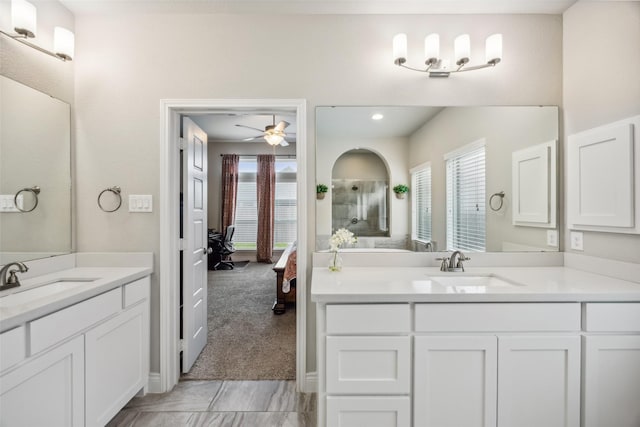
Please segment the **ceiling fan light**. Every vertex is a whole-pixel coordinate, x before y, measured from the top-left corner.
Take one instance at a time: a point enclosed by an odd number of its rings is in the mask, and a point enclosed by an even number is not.
[[[272,133],[269,133],[264,135],[264,140],[265,138],[266,142],[273,146],[278,145],[284,140],[284,137],[280,135]]]

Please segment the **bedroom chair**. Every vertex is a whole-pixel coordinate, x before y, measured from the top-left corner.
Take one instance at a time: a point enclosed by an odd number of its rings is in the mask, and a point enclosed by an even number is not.
[[[234,269],[234,262],[230,259],[230,255],[235,252],[235,248],[232,241],[235,230],[235,225],[229,225],[226,229],[223,241],[219,242],[218,247],[213,250],[217,250],[220,257],[220,261],[216,264],[214,268],[215,270],[224,269]]]

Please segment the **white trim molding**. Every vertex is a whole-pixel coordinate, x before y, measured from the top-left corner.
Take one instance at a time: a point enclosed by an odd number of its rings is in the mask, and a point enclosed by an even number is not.
[[[306,316],[307,294],[306,278],[307,250],[307,177],[305,172],[307,156],[306,125],[306,100],[302,99],[162,99],[160,103],[160,258],[159,266],[160,278],[160,366],[158,385],[159,393],[171,390],[179,380],[179,265],[178,261],[179,243],[178,233],[179,219],[179,166],[179,134],[181,114],[214,112],[253,109],[269,109],[296,112],[297,128],[296,160],[298,165],[297,184],[297,224],[298,252],[302,255],[298,257],[297,270],[297,294],[296,327],[297,342],[296,353],[296,377],[298,390],[306,390]]]

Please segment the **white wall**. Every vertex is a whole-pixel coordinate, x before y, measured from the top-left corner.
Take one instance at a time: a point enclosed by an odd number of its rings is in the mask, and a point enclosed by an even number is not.
[[[563,96],[565,148],[568,135],[632,116],[640,114],[640,2],[578,1],[563,14]],[[640,235],[628,235],[613,233],[584,232],[584,254],[630,262],[640,263]],[[569,230],[565,229],[565,247],[567,252],[575,252],[570,249]]]
[[[154,251],[157,260],[159,248],[159,218],[157,202],[159,195],[160,98],[303,98],[307,99],[308,157],[306,168],[298,172],[307,174],[309,197],[301,214],[308,217],[308,248],[315,245],[315,106],[323,105],[559,105],[561,101],[562,20],[558,15],[389,15],[367,16],[351,15],[277,16],[278,25],[265,27],[265,15],[139,14],[126,16],[115,15],[83,16],[76,17],[76,94],[78,247],[79,251]],[[400,69],[392,64],[391,43],[393,35],[402,31],[409,34],[411,61],[420,62],[422,41],[428,32],[440,32],[444,55],[451,55],[453,37],[463,32],[471,33],[472,54],[483,58],[485,37],[497,31],[504,34],[504,61],[494,69],[467,73],[447,79],[428,79],[422,74]],[[126,194],[153,194],[155,202],[152,214],[130,214],[124,211],[107,216],[97,211],[94,200],[98,189],[118,184]],[[151,370],[159,371],[159,279],[156,273],[152,278],[151,317]],[[307,367],[315,371],[315,306],[307,300]]]
[[[486,201],[492,194],[502,191],[506,194],[503,207],[498,213],[493,211],[486,205],[486,251],[491,252],[502,252],[504,243],[509,243],[555,251],[557,247],[546,246],[546,229],[534,227],[512,226],[512,153],[517,150],[534,145],[558,139],[558,109],[551,107],[546,108],[532,107],[478,107],[473,109],[445,108],[411,136],[409,147],[409,168],[413,167],[425,162],[431,161],[432,185],[432,226],[433,238],[440,249],[446,248],[446,171],[444,154],[483,138],[486,143]]]

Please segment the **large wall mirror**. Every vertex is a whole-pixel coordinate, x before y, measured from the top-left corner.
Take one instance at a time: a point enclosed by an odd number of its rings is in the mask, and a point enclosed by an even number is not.
[[[66,103],[8,78],[0,75],[0,264],[16,261],[23,261],[68,253],[72,251],[71,214],[71,151],[70,106]]]
[[[316,250],[327,250],[329,236],[341,225],[358,235],[357,249],[447,250],[500,252],[533,251],[555,251],[559,249],[557,195],[559,115],[556,106],[478,106],[474,107],[364,106],[333,106],[316,108],[316,183],[328,185],[329,191],[324,199],[316,201]],[[335,207],[344,200],[348,185],[342,183],[347,175],[352,182],[359,180],[368,186],[367,197],[353,196],[361,203],[344,215],[345,208]],[[364,234],[362,222],[370,222],[371,212],[384,214],[384,222],[378,214],[371,218],[380,226],[378,234]],[[405,197],[395,197],[393,187],[406,184],[410,189]],[[343,165],[345,157],[358,155],[358,167]],[[388,183],[373,184],[382,168],[387,174]],[[371,198],[376,207],[366,205],[375,185],[377,195]],[[370,166],[362,164],[368,156],[371,160]],[[382,186],[385,198],[378,196]],[[346,176],[336,176],[336,169]]]

